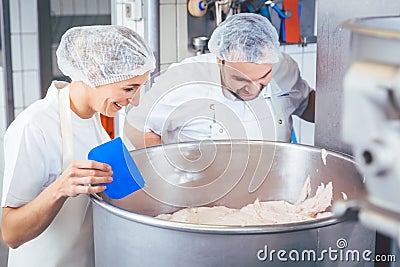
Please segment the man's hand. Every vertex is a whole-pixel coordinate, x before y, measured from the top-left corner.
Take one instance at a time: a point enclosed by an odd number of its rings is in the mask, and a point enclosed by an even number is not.
[[[306,109],[302,115],[301,118],[309,122],[314,122],[315,120],[315,92],[314,90],[310,92],[309,96],[308,105]]]
[[[162,144],[161,137],[155,133],[153,132],[143,132],[138,130],[132,126],[128,123],[125,123],[124,130],[125,135],[127,136],[129,140],[134,146],[137,149],[145,147],[158,145]]]

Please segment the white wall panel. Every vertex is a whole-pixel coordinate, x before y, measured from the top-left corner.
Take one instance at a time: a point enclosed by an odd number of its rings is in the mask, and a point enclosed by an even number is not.
[[[21,32],[24,33],[37,33],[38,29],[37,8],[37,1],[35,0],[20,0],[20,12]]]
[[[33,34],[27,34],[21,35],[22,57],[22,68],[25,70],[38,70],[39,68],[39,56],[38,41],[38,37],[37,33]]]
[[[112,1],[108,0],[97,0],[98,2],[98,14],[105,15],[110,14],[111,10],[110,3]]]
[[[12,34],[11,37],[11,47],[12,65],[12,69],[15,70],[22,70],[22,54],[21,39],[22,39],[20,34]]]
[[[69,0],[73,2],[73,15],[83,15],[87,14],[87,9],[86,11],[87,5],[87,1],[85,0]]]
[[[51,6],[52,15],[61,15],[61,6],[60,1],[62,0],[51,0],[50,4]]]
[[[171,63],[176,62],[177,58],[177,36],[176,27],[177,23],[176,10],[176,5],[161,5],[160,8],[160,58],[161,64],[167,63]]]
[[[21,29],[20,18],[20,7],[19,5],[20,1],[18,0],[13,0],[8,2],[10,2],[10,29],[11,33],[20,33]]]
[[[85,2],[87,3],[87,14],[89,15],[98,14],[98,1],[96,0],[93,0]]]
[[[23,79],[22,72],[14,72],[13,75],[13,87],[14,107],[17,108],[22,108],[24,105],[23,84]]]
[[[187,30],[188,32],[187,19],[187,5],[186,3],[184,4],[179,4],[176,6],[177,14],[177,25],[176,29],[177,33],[177,42],[176,40],[177,46],[177,61],[181,61],[186,58],[190,56],[188,49],[188,35]]]
[[[24,103],[24,107],[28,106],[37,100],[41,98],[40,91],[41,91],[39,85],[39,72],[37,71],[25,71],[22,73],[23,85]]]
[[[61,3],[61,15],[70,15],[74,14],[74,1],[72,0],[62,0]]]

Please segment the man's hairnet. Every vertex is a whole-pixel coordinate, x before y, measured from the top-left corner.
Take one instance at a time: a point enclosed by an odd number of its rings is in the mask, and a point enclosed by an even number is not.
[[[219,58],[231,62],[250,62],[260,64],[273,64],[278,62],[279,54],[279,38],[276,30],[267,18],[257,14],[245,13],[241,13],[230,16],[214,30],[208,43],[208,47],[211,52]]]
[[[140,36],[132,30],[124,26],[108,25],[102,26],[87,26],[71,28],[62,36],[60,44],[56,52],[58,65],[63,74],[76,81],[82,81],[92,87],[113,83],[129,79],[144,74],[145,72],[154,70],[155,66],[155,58],[150,48]]]

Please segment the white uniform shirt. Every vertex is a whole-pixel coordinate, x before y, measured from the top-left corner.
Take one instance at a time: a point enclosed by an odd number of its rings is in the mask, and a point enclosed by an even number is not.
[[[299,70],[296,62],[286,54],[282,53],[279,62],[273,66],[273,78],[270,84],[264,88],[257,99],[249,101],[243,101],[233,98],[231,94],[223,91],[221,87],[220,71],[216,58],[212,53],[193,57],[186,59],[180,63],[172,64],[168,70],[155,79],[154,85],[142,98],[138,107],[132,109],[127,115],[126,119],[132,126],[141,131],[147,132],[152,131],[162,137],[163,143],[170,143],[210,139],[238,139],[259,140],[290,141],[292,124],[292,115],[302,115],[308,103],[308,96],[312,89],[300,76]],[[271,100],[272,92],[274,96]]]
[[[58,88],[64,88],[69,83],[59,82],[53,82],[49,89],[45,98],[34,103],[20,113],[7,130],[4,141],[5,157],[5,166],[3,184],[2,207],[19,207],[31,201],[60,175],[62,171],[62,143],[60,131],[60,121],[58,111]],[[16,249],[10,249],[9,256],[9,267],[20,266],[47,266],[51,267],[60,266],[94,266],[92,214],[89,198],[83,195],[67,199],[60,211],[48,228],[39,236]],[[101,132],[95,118],[82,119],[71,111],[71,115],[74,141],[75,159],[87,159],[87,155],[91,148],[101,143],[102,137]]]

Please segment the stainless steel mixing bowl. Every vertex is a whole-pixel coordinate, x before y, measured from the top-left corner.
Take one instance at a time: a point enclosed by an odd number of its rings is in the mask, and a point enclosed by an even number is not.
[[[364,193],[363,177],[358,173],[351,158],[345,155],[330,151],[324,156],[325,150],[313,147],[283,143],[256,141],[207,141],[201,142],[173,144],[132,151],[132,155],[147,183],[146,188],[119,200],[105,199],[100,201],[92,197],[94,220],[96,266],[276,266],[292,264],[296,266],[343,266],[343,261],[331,259],[321,252],[330,249],[344,252],[353,249],[362,252],[366,250],[374,251],[375,233],[364,228],[355,221],[345,221],[339,218],[330,217],[306,222],[265,226],[232,227],[189,224],[165,221],[151,217],[163,213],[169,213],[186,206],[202,205],[206,206],[223,205],[234,208],[239,208],[253,202],[258,198],[263,201],[268,200],[286,200],[293,203],[298,196],[307,176],[311,177],[312,196],[320,183],[333,182],[334,200],[343,198],[342,191],[349,197]],[[277,258],[277,250],[285,250],[287,262]],[[299,251],[299,259],[288,258],[291,251]],[[362,262],[362,266],[372,266],[372,263]],[[346,246],[340,245],[344,239]],[[350,262],[351,267],[358,262]]]

